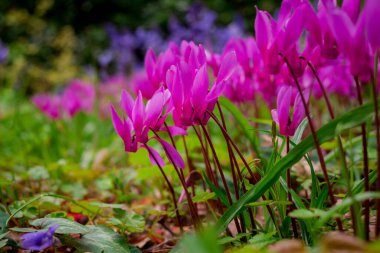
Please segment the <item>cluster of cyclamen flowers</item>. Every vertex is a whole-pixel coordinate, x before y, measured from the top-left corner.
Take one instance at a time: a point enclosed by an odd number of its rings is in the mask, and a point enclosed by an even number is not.
[[[175,126],[184,130],[194,124],[206,124],[209,117],[205,111],[212,111],[219,95],[224,95],[235,102],[251,102],[259,94],[272,107],[277,97],[277,110],[272,111],[273,119],[280,125],[280,133],[287,136],[292,136],[305,114],[300,95],[295,84],[296,78],[306,99],[311,93],[318,98],[322,96],[322,89],[328,93],[336,93],[342,96],[356,96],[354,77],[363,82],[368,82],[373,71],[373,61],[375,52],[379,45],[380,36],[376,29],[376,16],[380,11],[376,0],[366,1],[366,5],[361,9],[360,0],[345,0],[341,8],[332,0],[319,1],[316,11],[308,1],[296,0],[285,0],[282,4],[276,21],[269,13],[258,9],[255,24],[256,37],[232,39],[228,42],[221,54],[212,53],[190,42],[182,42],[180,46],[171,42],[167,49],[156,57],[153,50],[148,50],[145,59],[145,67],[146,75],[139,73],[140,80],[133,88],[139,95],[135,103],[125,92],[122,98],[123,109],[127,112],[127,119],[122,121],[113,116],[114,124],[125,143],[132,141],[134,147],[131,151],[135,151],[139,143],[147,143],[149,129],[166,130],[161,126],[170,112],[172,114]],[[149,99],[148,104],[160,102],[155,112],[156,121],[160,119],[158,124],[150,119],[144,123],[143,117],[150,116],[152,106],[148,106],[143,113],[142,97]],[[208,77],[208,67],[216,79],[215,83],[211,86]],[[317,84],[319,78],[323,87]],[[130,109],[136,107],[133,115]]]
[[[163,53],[156,57],[153,51],[149,50],[145,59],[145,65],[148,81],[144,83],[145,88],[139,90],[137,98],[133,100],[129,93],[123,91],[121,99],[121,106],[127,116],[121,119],[112,106],[112,118],[115,129],[123,140],[126,152],[135,152],[140,148],[147,148],[152,162],[161,166],[165,163],[156,150],[148,146],[147,142],[152,139],[158,140],[163,146],[171,162],[181,169],[185,166],[181,157],[170,144],[158,137],[149,138],[149,132],[167,131],[172,136],[185,135],[188,127],[201,124],[205,125],[210,117],[207,112],[213,110],[217,100],[234,71],[237,63],[235,53],[231,52],[225,56],[221,62],[215,81],[211,83],[207,70],[207,57],[205,49],[190,42],[183,41],[179,47],[172,42],[169,48]],[[174,126],[166,126],[165,121],[169,114],[173,116]],[[144,107],[143,97],[149,99]],[[151,90],[156,90],[153,95]]]
[[[89,113],[93,110],[95,97],[96,93],[93,85],[80,80],[74,80],[66,87],[62,94],[58,95],[46,93],[41,93],[34,96],[32,100],[36,107],[40,109],[45,115],[54,120],[60,119],[66,116],[71,118],[72,117],[79,112],[82,111]]]

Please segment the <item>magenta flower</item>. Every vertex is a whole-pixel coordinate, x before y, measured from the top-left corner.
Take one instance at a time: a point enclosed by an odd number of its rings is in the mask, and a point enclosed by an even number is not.
[[[43,93],[42,94],[38,94],[32,97],[32,101],[37,108],[42,111],[45,115],[54,120],[59,119],[61,116],[61,100],[59,96],[54,96],[49,94]]]
[[[213,84],[209,90],[210,82],[208,75],[206,59],[203,59],[204,51],[203,47],[197,47],[194,53],[191,48],[185,54],[184,60],[180,62],[177,66],[172,66],[167,73],[167,85],[171,95],[173,110],[172,114],[175,125],[185,129],[194,124],[206,124],[210,116],[206,114],[207,110],[212,111],[220,94],[222,93],[225,85],[235,70],[236,66],[236,56],[234,52],[231,52],[227,55],[224,58],[214,84]],[[202,66],[198,66],[203,62]]]
[[[277,109],[274,109],[271,111],[273,120],[279,125],[280,134],[287,136],[293,136],[298,126],[301,122],[305,116],[304,108],[302,104],[301,97],[298,92],[295,95],[295,90],[290,86],[282,86],[279,91],[277,97]]]
[[[257,47],[256,42],[253,37],[247,37],[249,38],[231,39],[225,46],[222,58],[233,50],[236,54],[238,66],[235,72],[227,83],[224,90],[223,94],[231,100],[235,102],[239,102],[250,101],[254,96],[255,89],[254,85],[255,81],[255,76],[260,70],[262,64],[261,59],[260,53]]]
[[[257,45],[261,53],[265,68],[270,74],[277,74],[280,72],[283,62],[283,58],[278,54],[281,54],[287,58],[295,72],[298,76],[302,75],[305,64],[300,61],[297,49],[297,43],[304,28],[304,16],[306,3],[302,3],[298,1],[287,0],[282,3],[279,14],[278,20],[276,21],[271,17],[269,13],[258,9],[255,22],[255,28]]]
[[[81,111],[90,112],[93,110],[93,106],[95,98],[95,90],[93,85],[80,80],[73,80],[65,90],[62,96],[62,106],[66,113],[72,118],[77,112]]]
[[[161,86],[165,86],[166,74],[167,70],[173,65],[177,64],[179,57],[179,49],[177,45],[173,43],[170,43],[168,49],[162,53],[157,57],[151,48],[146,52],[144,64],[147,78],[150,83],[145,83],[145,87],[140,86],[140,89],[144,90],[148,90],[150,92],[143,92],[146,93],[145,97],[150,98],[149,95],[153,95],[154,92],[158,90]]]
[[[53,236],[55,232],[58,227],[58,225],[51,225],[47,231],[42,231],[30,233],[25,234],[21,236],[22,241],[21,243],[21,247],[28,250],[37,251],[41,251],[53,245],[54,240]]]
[[[367,40],[365,34],[365,19],[364,12],[360,13],[360,0],[346,0],[341,8],[333,7],[329,3],[328,18],[328,22],[335,37],[340,50],[344,56],[348,58],[352,75],[357,76],[361,78],[366,79],[372,69],[372,58]]]
[[[364,7],[362,15],[364,16],[365,20],[365,28],[367,36],[368,41],[374,50],[375,50],[380,48],[380,35],[379,31],[380,23],[380,5],[378,0],[366,0],[365,7]]]
[[[136,100],[134,101],[130,95],[125,91],[122,92],[121,102],[121,106],[127,117],[126,119],[124,115],[121,120],[113,106],[111,108],[113,125],[117,133],[123,140],[126,152],[135,152],[140,148],[144,148],[148,150],[150,159],[153,164],[164,165],[164,160],[155,149],[147,145],[148,141],[152,139],[156,139],[160,142],[168,156],[177,167],[184,168],[184,161],[175,149],[165,141],[157,137],[150,138],[148,135],[150,130],[160,131],[165,120],[166,114],[163,113],[168,100],[169,92],[162,89],[153,95],[153,97],[144,105],[141,92],[139,92]]]

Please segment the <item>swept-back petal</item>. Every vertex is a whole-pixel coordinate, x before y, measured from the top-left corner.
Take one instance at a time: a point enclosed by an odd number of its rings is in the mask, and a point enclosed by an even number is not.
[[[183,159],[176,149],[174,147],[164,140],[159,138],[156,138],[161,144],[163,147],[167,156],[168,156],[169,161],[177,167],[182,169],[185,168],[185,164]]]
[[[140,135],[143,127],[143,125],[145,116],[144,105],[142,96],[141,92],[139,92],[137,98],[133,107],[132,114],[132,119],[135,132],[136,136],[140,138],[139,133]]]
[[[228,80],[234,72],[238,64],[237,65],[237,60],[236,53],[233,51],[232,51],[225,55],[223,59],[219,70],[218,75],[216,79],[216,84],[220,83],[220,82]]]
[[[112,120],[114,128],[120,137],[124,138],[124,125],[120,118],[118,114],[112,105],[111,106],[111,112]]]
[[[126,112],[127,116],[131,118],[132,116],[132,112],[134,104],[134,100],[133,99],[130,95],[126,90],[123,90],[122,92],[120,104],[124,111]]]
[[[206,64],[204,64],[198,71],[195,77],[191,91],[191,100],[195,111],[201,107],[205,102],[205,98],[208,92],[209,83],[208,72],[207,74]]]
[[[161,92],[156,92],[151,99],[147,102],[145,110],[145,120],[144,124],[149,127],[153,126],[158,119],[162,113],[163,108],[164,104],[164,96],[163,92],[159,91]]]
[[[272,40],[273,36],[272,26],[270,18],[269,13],[259,10],[256,6],[256,14],[255,25],[256,39],[258,47],[263,55],[266,51]]]
[[[340,10],[334,10],[327,15],[329,24],[341,51],[345,54],[350,54],[351,46],[355,32],[355,28],[354,25],[346,13]]]
[[[150,81],[154,79],[154,75],[156,64],[156,57],[154,51],[150,48],[149,48],[145,55],[144,64],[147,75]]]
[[[380,47],[380,34],[379,30],[380,24],[380,5],[378,0],[367,0],[366,3],[365,7],[361,15],[363,15],[365,19],[365,27],[367,35],[368,41],[374,49],[379,49]]]
[[[162,167],[165,166],[165,162],[161,155],[160,155],[158,151],[151,147],[147,145],[143,145],[145,146],[140,146],[148,150],[149,157],[151,162],[153,165],[157,165]]]

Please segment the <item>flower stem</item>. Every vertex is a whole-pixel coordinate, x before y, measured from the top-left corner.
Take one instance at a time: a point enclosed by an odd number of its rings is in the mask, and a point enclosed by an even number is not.
[[[226,140],[228,139],[243,162],[253,181],[254,181],[255,184],[258,180],[255,174],[253,173],[244,157],[236,145],[231,138],[226,130],[221,124],[216,116],[212,113],[208,111],[207,112],[219,127],[221,130]],[[277,227],[280,235],[281,233],[281,232],[278,226],[273,212],[270,206],[268,204],[266,207],[270,215],[273,222],[276,226],[276,229]],[[264,201],[267,200],[266,196],[262,194],[262,198]]]
[[[145,143],[144,145],[145,147],[148,151],[151,157],[153,157],[154,160],[159,168],[160,171],[163,176],[171,194],[175,210],[177,221],[180,227],[181,233],[183,232],[183,226],[181,221],[176,199],[174,189],[168,178],[163,169],[159,164],[159,163],[157,160],[157,159],[149,148]]]
[[[294,204],[292,200],[291,193],[292,186],[291,181],[291,169],[290,167],[287,171],[286,178],[287,178],[288,194],[288,201],[292,203],[292,205],[287,208],[286,211],[286,215],[289,216],[289,212],[291,212],[293,208]],[[298,238],[298,234],[296,222],[295,218],[292,217],[291,220],[294,236],[296,238]],[[290,140],[288,135],[286,138],[286,152],[289,153],[290,149]]]
[[[321,167],[328,190],[329,197],[332,205],[336,203],[336,201],[332,188],[329,178],[326,166],[321,148],[317,137],[315,127],[313,122],[311,118],[310,112],[305,98],[302,91],[300,84],[294,72],[294,71],[286,57],[283,57],[284,60],[295,82],[303,104],[310,128],[314,142],[317,152]],[[338,218],[336,218],[337,223],[339,230],[343,231],[343,226],[341,220]]]
[[[380,174],[380,122],[379,113],[378,102],[377,81],[377,75],[378,65],[378,51],[376,51],[375,56],[375,66],[374,71],[375,73],[371,73],[371,79],[373,98],[375,114],[376,139],[377,155],[377,172],[379,176]],[[376,200],[376,207],[377,211],[376,216],[376,227],[375,231],[376,237],[378,237],[380,233],[380,200]],[[376,183],[376,190],[380,192],[380,177],[378,177]]]
[[[348,196],[352,197],[351,186],[349,172],[346,160],[346,157],[341,137],[338,134],[337,139],[339,152],[341,156],[341,160],[343,171],[345,178],[347,186],[347,192]],[[329,112],[330,117],[332,120],[336,118],[335,117],[329,98],[321,80],[320,79],[318,74],[311,62],[308,62],[308,65],[312,71],[322,92],[325,101]],[[353,226],[354,234],[358,235],[362,235],[362,227],[359,223],[360,215],[356,215],[360,212],[360,207],[357,202],[354,202],[352,207],[350,208]],[[365,211],[365,227],[366,233],[365,231],[366,236],[369,236],[369,209]],[[367,219],[368,216],[368,221]]]
[[[232,199],[230,191],[226,181],[224,173],[221,166],[220,162],[213,144],[210,136],[207,130],[203,124],[200,124],[201,128],[202,128],[206,138],[210,146],[216,165],[217,168],[219,172],[227,197],[230,206],[231,205],[233,204]],[[236,218],[234,219],[235,225],[238,231],[241,231],[239,224]]]
[[[225,138],[227,144],[229,155],[230,164],[232,173],[235,191],[235,196],[238,201],[239,198],[238,179],[236,173],[236,172],[240,172],[240,169],[236,160],[236,158],[228,138]],[[217,100],[217,106],[224,129],[228,129],[225,122],[224,115],[219,102]],[[256,229],[256,225],[255,222],[251,208],[248,209],[252,228]],[[244,218],[242,213],[240,216],[240,221],[243,233],[244,232],[246,232]],[[244,183],[241,179],[241,182],[245,189]],[[235,170],[236,167],[236,171]]]
[[[367,137],[366,124],[364,123],[362,124],[361,124],[362,146],[363,153],[364,177],[364,189],[366,193],[370,190],[369,181],[369,167],[368,156],[367,141]],[[365,200],[364,203],[364,218],[366,239],[368,240],[369,239],[369,235],[370,211],[370,204],[369,200]],[[354,76],[357,93],[357,97],[359,105],[363,105],[363,100],[360,86],[360,82],[358,78],[359,77],[355,77]]]

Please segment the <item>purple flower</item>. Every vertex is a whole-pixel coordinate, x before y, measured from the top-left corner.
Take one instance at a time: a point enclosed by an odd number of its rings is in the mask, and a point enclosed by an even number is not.
[[[304,108],[302,104],[301,97],[298,92],[295,96],[292,86],[284,86],[279,89],[277,100],[277,109],[272,110],[272,117],[275,122],[279,125],[280,133],[285,136],[293,136],[298,126],[301,122],[304,117],[305,117],[305,113]],[[293,110],[291,109],[293,106]]]
[[[0,63],[1,63],[5,62],[8,56],[9,51],[7,47],[0,41]]]
[[[92,111],[95,98],[95,90],[92,84],[86,83],[80,80],[73,80],[70,84],[65,90],[62,97],[62,106],[69,116],[72,117],[78,112],[82,110],[88,112]]]
[[[59,119],[61,116],[61,98],[58,96],[56,96],[44,93],[42,93],[36,95],[32,97],[32,101],[36,107],[40,110],[47,116],[52,119]]]
[[[42,231],[30,233],[25,234],[21,236],[22,241],[21,243],[21,247],[25,249],[39,251],[41,251],[53,245],[53,236],[55,232],[58,227],[59,226],[55,224],[51,226],[50,226],[48,230],[46,231]]]
[[[165,164],[163,159],[155,149],[147,145],[147,142],[151,139],[155,139],[159,141],[164,148],[167,155],[173,159],[171,162],[180,168],[184,168],[184,161],[175,149],[170,144],[163,140],[155,137],[149,138],[148,134],[150,130],[160,131],[167,115],[164,111],[169,100],[170,95],[168,91],[161,89],[155,93],[151,99],[144,105],[141,92],[138,93],[138,96],[135,101],[125,90],[122,93],[121,102],[121,106],[128,118],[125,118],[124,114],[121,119],[112,105],[111,109],[113,125],[117,133],[123,140],[126,152],[136,152],[139,148],[144,148],[148,150],[150,159],[152,164],[162,166]],[[173,128],[169,130],[173,134],[186,134],[182,129],[177,129]]]
[[[212,111],[218,98],[221,94],[226,84],[236,69],[236,53],[230,52],[224,57],[219,71],[214,83],[209,90],[210,83],[207,70],[206,54],[203,48],[192,43],[183,42],[181,45],[182,56],[179,64],[171,66],[167,73],[166,80],[168,89],[171,93],[173,108],[173,118],[175,125],[185,129],[194,124],[206,124],[209,118],[205,111]]]

